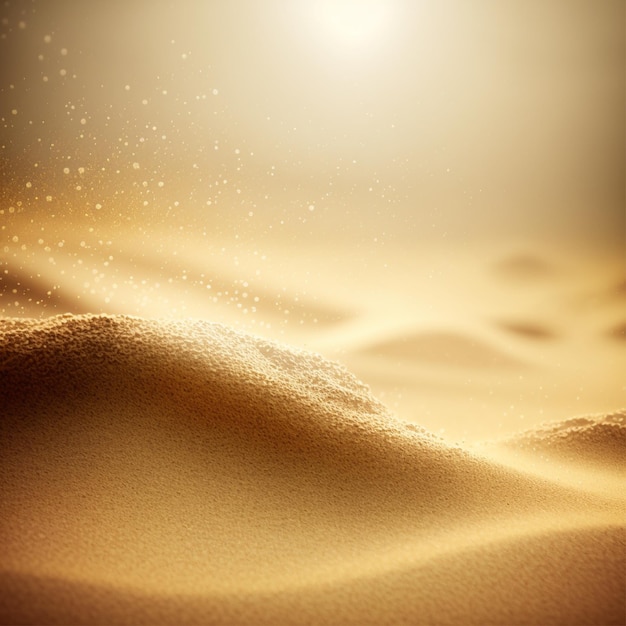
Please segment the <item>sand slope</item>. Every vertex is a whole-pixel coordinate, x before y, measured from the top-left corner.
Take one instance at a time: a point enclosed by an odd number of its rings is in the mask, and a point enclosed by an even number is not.
[[[208,322],[165,322],[120,316],[62,316],[41,320],[0,320],[0,492],[2,552],[0,583],[1,622],[164,623],[226,623],[619,624],[624,618],[623,497],[609,489],[602,495],[566,486],[448,445],[418,427],[398,421],[347,370],[326,360]]]

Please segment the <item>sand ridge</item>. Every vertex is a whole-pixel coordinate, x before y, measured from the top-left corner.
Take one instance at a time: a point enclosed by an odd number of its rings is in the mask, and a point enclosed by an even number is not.
[[[548,457],[572,463],[584,462],[615,471],[622,472],[626,471],[626,411],[622,410],[613,413],[578,417],[555,423],[541,425],[508,438],[500,444],[521,451],[544,452]]]
[[[622,607],[623,570],[617,545],[622,545],[623,502],[562,486],[449,445],[419,427],[399,421],[348,370],[317,355],[297,350],[219,325],[198,321],[163,321],[108,315],[64,315],[42,320],[2,319],[0,325],[1,458],[0,462],[3,552],[0,601],[2,621],[119,622],[123,613],[139,623],[170,623],[184,597],[189,601],[180,621],[195,623],[367,623],[433,623],[533,623],[566,623],[575,614],[585,623],[614,623]],[[542,594],[530,593],[535,574],[519,575],[518,568],[528,572],[551,571]],[[560,587],[558,572],[570,572],[567,594]],[[501,571],[508,581],[498,593],[492,590]],[[586,570],[579,564],[582,557],[598,565]],[[593,597],[579,593],[593,582]],[[129,610],[118,614],[118,601]]]

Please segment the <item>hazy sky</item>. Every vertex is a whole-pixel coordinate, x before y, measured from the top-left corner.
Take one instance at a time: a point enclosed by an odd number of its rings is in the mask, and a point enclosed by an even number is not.
[[[318,228],[370,228],[417,237],[509,236],[566,238],[580,235],[606,245],[623,245],[625,224],[626,3],[621,0],[360,0],[214,0],[169,2],[149,0],[16,0],[0,6],[0,135],[3,206],[19,201],[30,210],[60,210],[70,204],[121,212],[139,205],[157,220],[180,211],[199,213],[208,220],[230,219],[256,212],[263,224],[314,208]]]

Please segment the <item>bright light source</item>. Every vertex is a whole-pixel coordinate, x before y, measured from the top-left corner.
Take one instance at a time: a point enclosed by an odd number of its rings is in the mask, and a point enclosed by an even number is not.
[[[324,0],[316,2],[312,5],[313,17],[321,35],[331,43],[348,48],[363,47],[373,43],[387,31],[392,11],[393,2],[382,0]]]

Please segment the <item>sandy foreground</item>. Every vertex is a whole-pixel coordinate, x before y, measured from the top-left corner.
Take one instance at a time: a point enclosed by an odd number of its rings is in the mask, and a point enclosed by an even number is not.
[[[626,445],[623,259],[617,254],[539,244],[440,245],[385,244],[351,239],[227,239],[205,232],[111,228],[107,238],[85,227],[64,232],[61,246],[48,239],[46,221],[28,221],[15,214],[17,238],[4,248],[0,299],[0,510],[0,619],[1,623],[170,624],[624,624],[626,617],[625,518]]]
[[[624,454],[626,414],[621,412],[561,422],[477,446],[457,446],[395,416],[345,368],[322,357],[218,324],[199,321],[159,321],[127,316],[66,314],[45,319],[3,318],[0,325],[2,567],[0,577],[0,618],[3,623],[406,624],[624,624]]]

